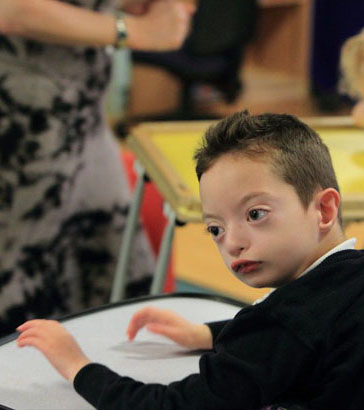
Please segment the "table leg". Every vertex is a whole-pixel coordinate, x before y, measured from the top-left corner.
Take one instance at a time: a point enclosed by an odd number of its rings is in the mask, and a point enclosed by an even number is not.
[[[139,219],[139,212],[144,192],[145,178],[145,170],[137,160],[135,163],[135,170],[138,176],[136,187],[133,194],[133,198],[130,206],[123,235],[122,242],[112,288],[110,300],[111,303],[121,301],[125,296],[125,291],[127,279],[130,257],[136,231],[136,227]]]

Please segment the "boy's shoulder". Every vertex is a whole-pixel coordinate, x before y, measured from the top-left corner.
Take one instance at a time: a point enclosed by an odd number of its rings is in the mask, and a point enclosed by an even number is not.
[[[364,250],[344,250],[336,253],[326,258],[322,263],[302,277],[276,290],[263,302],[257,306],[265,311],[281,324],[297,334],[297,336],[303,338],[310,343],[315,343],[325,332],[334,327],[340,325],[340,319],[352,310],[357,316],[358,310],[364,314]]]
[[[328,295],[337,292],[342,293],[343,289],[356,291],[358,285],[364,286],[364,250],[349,249],[337,252],[329,256],[314,268],[299,278],[276,290],[269,299],[273,302],[274,297],[283,302],[294,297],[299,301],[301,297],[307,301],[323,298],[327,299]]]
[[[309,309],[309,305],[317,303],[328,303],[338,295],[342,301],[346,300],[350,303],[350,294],[352,298],[355,295],[359,296],[362,292],[364,287],[364,250],[350,250],[337,252],[329,256],[318,265],[306,274],[294,281],[276,290],[269,299],[271,303],[276,303],[284,305],[290,304],[294,299],[298,305],[300,302]]]

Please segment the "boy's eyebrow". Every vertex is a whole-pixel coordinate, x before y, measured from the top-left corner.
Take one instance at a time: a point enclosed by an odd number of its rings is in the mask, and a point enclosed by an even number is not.
[[[256,192],[252,192],[243,196],[239,202],[240,205],[244,205],[244,204],[252,199],[253,199],[260,196],[267,196],[271,195],[267,192],[263,191],[260,191]]]
[[[203,213],[202,216],[203,221],[205,221],[207,219],[219,219],[218,217],[213,214],[207,213]]]
[[[253,199],[260,196],[269,196],[270,194],[266,192],[262,191],[258,192],[252,192],[242,197],[239,202],[239,206],[243,205],[252,199]],[[217,219],[219,218],[215,215],[210,213],[203,213],[203,220],[210,218],[213,219]]]

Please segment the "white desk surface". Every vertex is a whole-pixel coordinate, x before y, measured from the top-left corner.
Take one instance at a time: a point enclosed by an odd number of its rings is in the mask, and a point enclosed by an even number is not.
[[[147,383],[149,382],[166,384],[197,372],[200,352],[191,352],[160,336],[154,335],[142,329],[134,342],[128,342],[126,336],[126,327],[133,313],[144,306],[151,305],[163,308],[172,309],[186,318],[201,323],[232,318],[241,308],[225,300],[216,300],[202,297],[184,296],[170,296],[153,298],[113,307],[69,319],[63,322],[65,327],[73,334],[91,360],[103,363],[119,373]],[[16,410],[85,410],[93,408],[76,393],[71,385],[62,378],[35,348],[18,348],[14,340],[0,346],[0,404]]]

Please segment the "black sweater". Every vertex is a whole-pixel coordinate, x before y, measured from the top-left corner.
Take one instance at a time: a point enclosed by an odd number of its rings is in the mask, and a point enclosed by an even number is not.
[[[276,290],[263,302],[242,309],[233,320],[223,323],[210,324],[214,340],[214,351],[203,354],[200,360],[200,372],[166,386],[158,384],[145,384],[118,375],[104,366],[93,363],[80,370],[74,381],[76,391],[99,410],[256,410],[270,404],[289,401],[298,402],[313,410],[359,410],[364,408],[364,389],[363,385],[364,365],[364,251],[346,250],[330,256],[317,267],[302,277]]]

